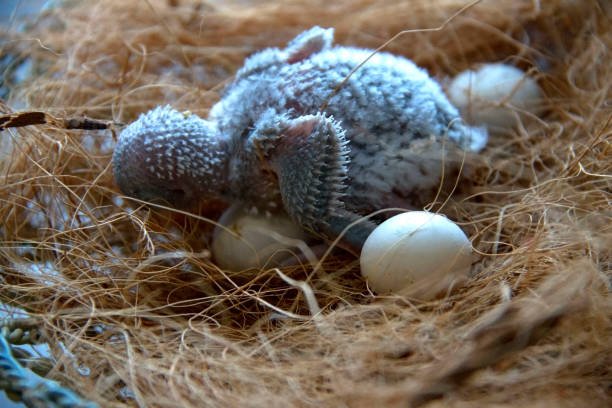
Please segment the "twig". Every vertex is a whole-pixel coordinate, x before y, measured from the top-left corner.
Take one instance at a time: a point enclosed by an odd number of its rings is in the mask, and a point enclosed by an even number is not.
[[[16,128],[34,125],[42,125],[47,124],[61,129],[82,130],[100,130],[109,129],[115,126],[122,126],[121,122],[105,121],[85,117],[71,118],[57,118],[45,112],[39,111],[27,111],[0,115],[0,131],[10,128]]]

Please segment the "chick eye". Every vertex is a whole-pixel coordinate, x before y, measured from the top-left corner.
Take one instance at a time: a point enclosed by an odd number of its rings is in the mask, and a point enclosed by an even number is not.
[[[173,189],[169,191],[171,192],[170,193],[173,198],[181,199],[185,197],[186,195],[185,190],[181,189]]]

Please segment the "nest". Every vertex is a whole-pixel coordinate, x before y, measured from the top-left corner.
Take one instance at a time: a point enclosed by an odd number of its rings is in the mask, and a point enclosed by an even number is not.
[[[308,0],[274,1],[110,1],[67,2],[40,15],[35,22],[2,34],[6,66],[3,113],[44,111],[42,124],[3,130],[1,158],[0,299],[6,306],[25,310],[29,318],[9,321],[49,345],[51,357],[22,356],[21,362],[104,407],[299,406],[497,406],[606,406],[611,403],[612,305],[610,296],[611,88],[612,82],[610,8],[604,0],[490,1],[439,0],[433,1]],[[115,136],[113,130],[69,130],[60,119],[85,117],[126,124],[140,113],[163,103],[204,116],[246,56],[266,46],[281,46],[298,33],[314,25],[335,27],[337,43],[375,48],[392,38],[384,50],[409,57],[441,81],[479,62],[505,61],[531,71],[544,91],[543,113],[506,134],[491,138],[470,188],[433,207],[458,221],[471,238],[480,257],[464,287],[427,303],[400,296],[374,296],[367,288],[354,257],[340,254],[325,258],[316,269],[309,265],[236,273],[220,270],[209,256],[210,234],[221,208],[207,205],[190,214],[151,206],[121,196],[114,182],[110,162]],[[30,74],[17,81],[25,66]]]

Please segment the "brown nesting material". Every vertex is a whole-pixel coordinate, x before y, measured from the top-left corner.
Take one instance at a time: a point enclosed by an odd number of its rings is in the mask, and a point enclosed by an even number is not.
[[[274,270],[229,273],[219,270],[208,256],[209,237],[220,208],[202,208],[199,216],[174,212],[119,198],[110,165],[114,135],[108,130],[68,131],[52,124],[3,130],[0,169],[1,301],[27,309],[50,344],[56,362],[48,375],[104,407],[145,406],[153,407],[252,406],[602,407],[611,405],[612,305],[610,294],[612,111],[609,100],[612,77],[610,8],[605,1],[573,1],[483,0],[448,19],[469,2],[461,0],[368,1],[364,0],[218,1],[73,1],[47,12],[23,31],[5,33],[1,51],[33,61],[33,75],[15,87],[1,108],[3,115],[17,109],[42,111],[57,118],[80,116],[125,123],[160,103],[204,115],[246,56],[266,46],[279,46],[312,25],[335,27],[337,43],[376,48],[402,30],[410,30],[387,45],[386,50],[412,59],[442,81],[479,62],[505,61],[531,71],[545,92],[544,114],[506,135],[493,137],[483,156],[471,190],[456,194],[441,210],[460,223],[473,241],[480,258],[466,287],[426,304],[401,297],[373,297],[360,277],[356,261],[347,255],[327,258],[315,272],[311,266],[285,268],[283,273],[309,284],[322,311],[313,319],[302,291],[283,282]]]

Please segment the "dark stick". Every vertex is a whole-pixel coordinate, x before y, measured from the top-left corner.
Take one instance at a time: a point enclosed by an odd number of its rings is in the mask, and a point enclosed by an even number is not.
[[[77,118],[56,118],[44,112],[38,111],[27,111],[22,112],[0,115],[0,131],[10,128],[15,128],[36,125],[48,124],[56,127],[65,129],[92,130],[101,130],[108,129],[115,125],[121,124],[111,121],[104,121],[85,117]]]

